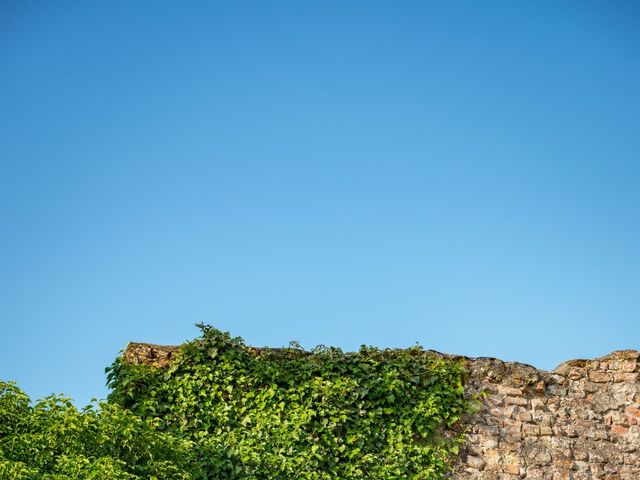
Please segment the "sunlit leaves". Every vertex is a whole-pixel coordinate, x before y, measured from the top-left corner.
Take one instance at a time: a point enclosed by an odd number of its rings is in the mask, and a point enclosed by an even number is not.
[[[460,364],[426,352],[419,348],[384,350],[363,346],[358,353],[345,353],[335,348],[321,346],[308,353],[296,342],[281,350],[255,349],[245,346],[242,340],[203,324],[201,337],[184,345],[172,364],[163,369],[127,364],[120,357],[108,370],[108,383],[113,389],[108,403],[93,404],[79,411],[63,396],[51,396],[33,403],[15,384],[0,382],[0,480],[234,480],[295,479],[308,480],[405,479],[430,480],[444,478],[452,457],[458,453],[459,437],[443,436],[468,409],[462,382],[464,373]]]
[[[140,480],[145,479],[187,480],[203,478],[194,456],[191,442],[157,430],[157,420],[150,419],[144,420],[117,405],[101,404],[93,405],[81,410],[76,409],[68,399],[58,396],[50,396],[31,405],[27,396],[12,384],[0,382],[0,480]]]
[[[170,367],[164,370],[125,364],[119,359],[110,370],[111,401],[134,412],[146,419],[156,419],[161,430],[193,441],[200,463],[208,478],[241,479],[281,478],[286,479],[443,479],[453,453],[457,453],[458,438],[446,439],[441,432],[453,426],[468,408],[462,385],[463,370],[459,363],[425,352],[420,348],[384,350],[363,346],[357,353],[345,353],[338,349],[323,346],[307,353],[297,344],[278,350],[258,350],[245,346],[242,340],[208,326],[202,326],[202,337],[185,345]]]

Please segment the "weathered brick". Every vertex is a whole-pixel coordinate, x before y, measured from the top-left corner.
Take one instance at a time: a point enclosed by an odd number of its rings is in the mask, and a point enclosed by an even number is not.
[[[589,375],[590,382],[591,381],[595,383],[606,383],[612,381],[612,375],[606,372],[596,371],[590,371],[588,375]]]

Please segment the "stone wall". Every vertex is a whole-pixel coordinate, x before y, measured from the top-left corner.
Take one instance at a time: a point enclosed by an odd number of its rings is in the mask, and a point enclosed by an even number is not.
[[[639,370],[640,351],[619,351],[595,360],[575,360],[564,363],[551,372],[540,371],[530,366],[484,358],[466,360],[470,377],[467,388],[470,393],[486,392],[478,413],[465,420],[466,434],[465,446],[453,477],[459,480],[505,480],[509,479],[546,480],[572,480],[595,479],[640,480],[640,395]]]
[[[478,411],[464,420],[460,426],[466,431],[465,443],[451,477],[457,480],[581,480],[592,479],[615,480],[640,480],[640,351],[616,351],[596,360],[574,360],[564,363],[550,373],[527,365],[490,358],[463,358],[469,373],[467,393],[481,395]],[[142,363],[162,367],[168,364],[177,348],[145,344],[131,343],[125,352],[125,360],[132,363]]]

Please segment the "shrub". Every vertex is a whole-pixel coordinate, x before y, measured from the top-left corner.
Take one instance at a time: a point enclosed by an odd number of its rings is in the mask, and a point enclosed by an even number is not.
[[[59,396],[50,396],[32,404],[26,394],[13,383],[0,382],[0,480],[187,480],[203,478],[203,474],[195,460],[192,442],[157,429],[159,421],[151,418],[144,419],[114,404],[99,403],[91,405],[81,410],[76,409],[69,399]]]

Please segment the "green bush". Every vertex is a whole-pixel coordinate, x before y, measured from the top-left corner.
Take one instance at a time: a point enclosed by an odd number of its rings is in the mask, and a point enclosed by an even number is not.
[[[207,479],[251,480],[266,479],[439,479],[444,477],[459,446],[460,437],[444,435],[470,407],[464,397],[462,364],[427,352],[419,348],[382,350],[365,346],[353,354],[333,348],[319,348],[309,353],[296,346],[278,350],[263,350],[246,347],[242,340],[201,324],[202,337],[185,345],[167,369],[128,364],[119,358],[108,371],[111,403],[134,413],[142,425],[155,425],[163,434],[192,443],[199,467]]]
[[[68,398],[51,396],[32,404],[26,394],[11,383],[0,382],[0,480],[192,480],[205,478],[196,460],[191,441],[158,430],[158,421],[150,418],[143,419],[118,406],[103,403],[89,406],[81,410],[76,409]]]

